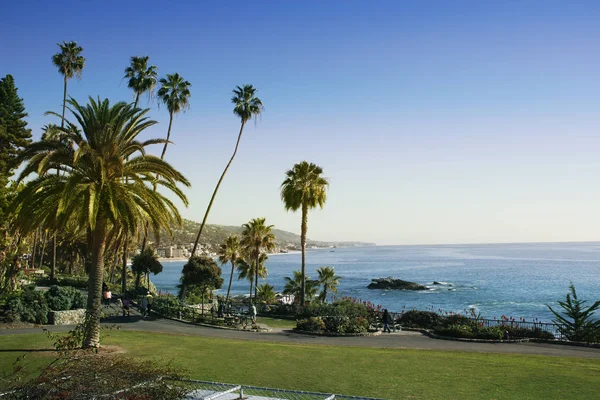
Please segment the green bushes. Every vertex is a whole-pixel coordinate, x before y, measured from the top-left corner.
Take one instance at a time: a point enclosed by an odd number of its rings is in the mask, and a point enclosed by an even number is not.
[[[410,310],[405,312],[397,319],[397,323],[405,327],[414,328],[433,329],[437,328],[440,324],[443,318],[442,316],[434,312],[414,310]]]
[[[58,286],[54,285],[45,293],[45,297],[50,310],[59,311],[64,311],[73,309],[84,308],[86,301],[85,297],[77,288],[66,286]]]
[[[35,285],[31,285],[24,288],[24,290],[9,297],[4,308],[6,317],[10,322],[19,321],[43,324],[48,323],[48,314],[49,310],[62,311],[85,307],[86,298],[78,289],[71,287],[52,286],[46,293],[36,289]]]
[[[42,324],[46,324],[48,321],[48,305],[44,294],[40,291],[35,289],[35,285],[31,285],[24,288],[23,292],[14,295],[9,298],[5,307],[5,312],[6,318],[10,321],[21,321]]]
[[[450,325],[447,327],[441,327],[433,331],[437,334],[442,336],[462,338],[482,339],[491,340],[502,340],[504,337],[504,332],[500,326],[492,327],[479,327],[472,325]]]
[[[300,319],[297,324],[296,329],[299,330],[313,332],[320,332],[338,334],[346,334],[363,333],[367,332],[371,321],[375,322],[375,317],[366,305],[346,300],[341,300],[332,304],[318,303],[314,303],[300,310],[298,315]]]

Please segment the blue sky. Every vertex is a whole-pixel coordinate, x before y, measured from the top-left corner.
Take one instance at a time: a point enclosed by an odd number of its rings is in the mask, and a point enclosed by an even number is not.
[[[98,95],[115,101],[133,99],[122,77],[131,55],[149,55],[161,75],[177,71],[193,84],[190,110],[176,117],[167,158],[191,180],[190,207],[181,211],[185,217],[200,220],[215,184],[235,145],[239,122],[233,115],[229,94],[236,84],[252,83],[267,108],[261,119],[246,129],[239,153],[221,188],[208,222],[237,225],[260,215],[279,228],[299,232],[300,215],[283,211],[278,191],[285,170],[304,159],[321,165],[332,182],[326,207],[309,215],[309,238],[326,240],[362,240],[388,244],[597,240],[600,223],[599,157],[600,99],[600,3],[595,1],[561,2],[394,1],[210,2],[44,2],[20,1],[5,7],[0,32],[0,75],[13,74],[26,105],[34,135],[53,118],[42,116],[48,110],[60,111],[63,82],[50,60],[58,42],[74,40],[83,46],[87,61],[82,79],[69,81],[69,94],[79,100]],[[152,116],[161,123],[147,132],[147,137],[164,137],[169,113],[151,102]]]

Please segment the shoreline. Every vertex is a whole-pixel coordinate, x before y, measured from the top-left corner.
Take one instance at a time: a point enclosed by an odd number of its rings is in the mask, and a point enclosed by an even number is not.
[[[165,262],[177,262],[186,261],[190,258],[186,257],[175,257],[171,258],[159,257],[158,261],[162,263]],[[268,257],[275,256],[285,255],[292,254],[300,254],[301,252],[302,251],[298,251],[294,250],[295,251],[290,251],[286,253],[268,253]]]

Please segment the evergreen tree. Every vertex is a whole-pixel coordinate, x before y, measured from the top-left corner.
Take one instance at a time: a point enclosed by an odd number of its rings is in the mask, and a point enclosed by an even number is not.
[[[7,187],[8,181],[14,170],[18,167],[17,158],[22,150],[31,142],[31,130],[26,128],[27,123],[24,119],[28,115],[25,111],[23,101],[18,95],[12,75],[6,75],[0,82],[0,218],[4,221],[4,215],[7,205]]]

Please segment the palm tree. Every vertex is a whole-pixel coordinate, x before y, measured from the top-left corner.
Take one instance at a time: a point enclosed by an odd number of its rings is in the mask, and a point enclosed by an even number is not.
[[[61,119],[61,128],[64,128],[66,104],[67,102],[67,88],[68,80],[74,76],[80,79],[82,74],[82,71],[85,66],[85,58],[80,54],[83,52],[83,48],[73,41],[69,42],[63,42],[63,44],[57,43],[61,51],[58,53],[52,56],[52,62],[58,69],[59,73],[63,75],[64,82],[63,99],[63,105]],[[51,271],[51,279],[54,279],[54,273],[56,266],[56,231],[53,236],[53,259]],[[60,169],[57,169],[57,174],[60,173]]]
[[[281,186],[281,198],[284,204],[286,211],[296,211],[300,208],[302,214],[301,229],[302,274],[304,277],[306,273],[305,266],[306,239],[307,231],[307,219],[309,210],[318,207],[323,208],[326,201],[326,192],[330,182],[322,176],[323,170],[321,167],[306,161],[302,161],[286,172],[286,178]],[[304,304],[305,298],[305,287],[301,292],[301,304]],[[303,285],[305,280],[301,280]]]
[[[245,124],[252,118],[257,119],[261,114],[264,108],[262,101],[255,96],[257,89],[251,85],[245,84],[234,89],[231,101],[234,105],[233,113],[241,119],[241,125],[234,151],[218,181],[207,208],[196,239],[193,247],[192,254],[195,254],[203,230],[218,190],[225,176],[237,153]]]
[[[320,285],[322,286],[322,291],[320,295],[320,299],[323,303],[326,301],[328,292],[333,293],[337,293],[337,287],[341,278],[340,276],[335,275],[334,268],[326,266],[316,269],[319,276],[318,280]]]
[[[239,273],[238,280],[247,279],[250,283],[249,300],[251,301],[252,298],[253,286],[256,276],[256,283],[258,283],[258,277],[263,278],[267,278],[268,272],[264,263],[268,257],[262,253],[259,259],[258,272],[253,263],[246,261],[245,257],[239,258],[236,262],[236,267]]]
[[[189,99],[191,95],[190,89],[191,83],[183,79],[177,72],[173,74],[167,74],[167,78],[161,78],[160,83],[161,87],[158,91],[159,100],[166,105],[169,112],[169,123],[167,135],[161,155],[161,159],[163,159],[170,139],[173,117],[176,114],[189,108]]]
[[[149,56],[133,56],[130,60],[130,66],[125,69],[125,74],[124,79],[128,79],[128,87],[134,91],[135,97],[134,107],[138,107],[139,98],[143,93],[147,93],[151,97],[157,81],[158,72],[158,68],[152,65],[148,67]],[[123,241],[122,272],[122,291],[125,292],[126,288],[126,274],[128,253],[129,239],[127,232]],[[142,247],[142,253],[145,249],[145,235]]]
[[[236,262],[236,266],[239,274],[238,276],[238,280],[246,279],[250,282],[249,301],[251,301],[252,297],[252,292],[255,273],[254,275],[254,270],[251,263],[247,263],[245,259],[238,259]]]
[[[124,79],[128,79],[128,87],[134,91],[135,97],[134,107],[138,106],[140,96],[144,93],[148,93],[149,97],[151,97],[155,86],[157,82],[158,69],[155,65],[148,66],[149,56],[133,56],[130,60],[130,66],[125,69],[125,74]]]
[[[257,294],[258,277],[260,269],[268,257],[266,253],[275,249],[275,236],[272,232],[273,225],[265,225],[265,218],[255,218],[242,226],[242,233],[241,244],[249,262],[253,267],[255,274],[255,298]]]
[[[16,196],[13,206],[20,228],[31,231],[42,222],[55,217],[60,226],[71,220],[88,231],[91,242],[91,265],[88,282],[88,299],[83,347],[95,347],[99,345],[99,324],[105,252],[108,232],[116,227],[121,227],[133,234],[141,221],[149,220],[156,235],[163,229],[169,231],[172,224],[183,224],[180,215],[172,201],[153,188],[153,184],[167,188],[187,206],[187,199],[178,184],[189,186],[187,179],[170,165],[154,156],[146,154],[145,147],[164,142],[161,138],[142,142],[136,140],[143,131],[157,123],[145,117],[149,110],[140,110],[124,102],[111,105],[108,100],[95,100],[90,97],[88,105],[81,105],[73,99],[69,100],[70,108],[81,129],[81,134],[75,124],[65,120],[67,127],[61,129],[75,147],[65,146],[57,142],[41,141],[33,144],[23,153],[22,160],[28,161],[19,178],[20,182],[34,173],[39,175],[29,180],[23,190]],[[46,174],[48,170],[58,168],[65,172],[62,176]],[[157,173],[161,178],[156,180]]]
[[[221,244],[218,250],[219,262],[223,264],[230,262],[232,267],[231,272],[228,289],[225,302],[226,303],[229,301],[230,293],[235,267],[236,262],[240,257],[241,248],[240,246],[239,237],[236,235],[230,235],[226,238],[225,242]]]
[[[256,298],[267,305],[269,305],[276,301],[276,296],[277,296],[273,286],[267,283],[262,283],[258,288],[258,298]]]
[[[319,285],[319,282],[315,280],[311,280],[308,276],[303,275],[301,271],[293,271],[293,278],[287,277],[284,278],[286,282],[284,288],[283,294],[288,295],[294,295],[294,301],[296,302],[300,299],[303,292],[311,299],[315,297],[317,293]]]
[[[57,43],[61,51],[58,53],[52,56],[52,62],[58,69],[59,73],[63,75],[64,81],[63,106],[61,118],[61,128],[64,127],[67,98],[67,84],[69,79],[75,76],[79,79],[81,78],[82,71],[85,66],[85,58],[80,54],[83,52],[83,48],[73,41],[70,42]]]

